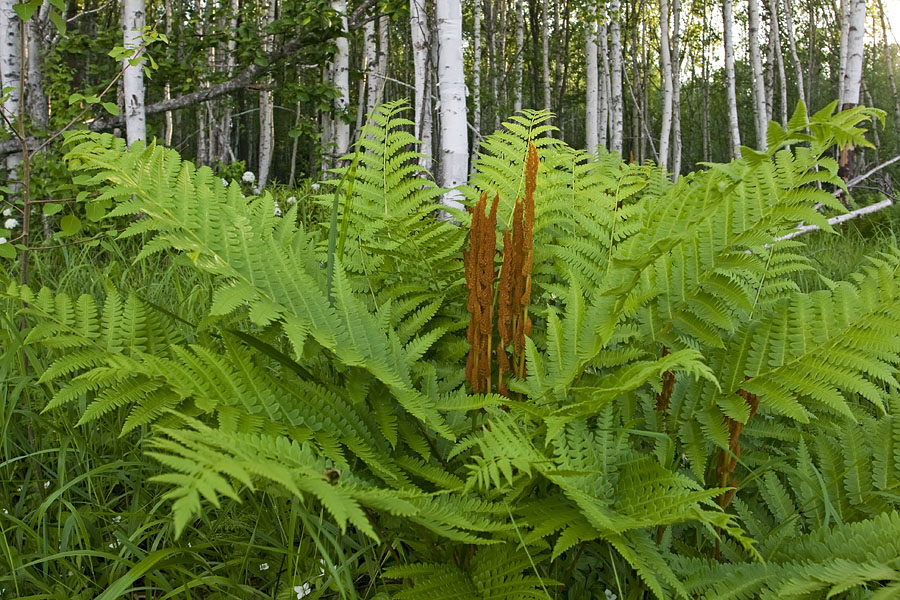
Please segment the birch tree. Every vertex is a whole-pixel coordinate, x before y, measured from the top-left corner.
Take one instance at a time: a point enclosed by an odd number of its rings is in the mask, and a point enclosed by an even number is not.
[[[672,0],[673,30],[672,52],[673,74],[673,136],[671,169],[676,179],[679,175],[681,170],[682,156],[681,105],[681,0]]]
[[[749,20],[749,45],[752,80],[753,112],[756,135],[757,150],[765,150],[766,146],[767,115],[766,100],[766,94],[759,40],[760,17],[759,0],[749,0],[748,12]]]
[[[422,142],[421,149],[423,156],[420,160],[420,166],[427,170],[431,169],[432,144],[431,111],[430,96],[427,89],[430,37],[430,30],[427,17],[425,0],[410,0],[410,20],[414,77],[414,119],[415,135]]]
[[[724,56],[728,118],[730,138],[730,153],[732,158],[740,156],[740,134],[738,118],[736,92],[734,60],[732,0],[723,0],[723,24]]]
[[[125,102],[125,115],[126,139],[129,146],[134,142],[139,140],[146,141],[145,89],[143,74],[143,59],[139,59],[133,65],[131,59],[124,59],[123,85]],[[140,51],[142,30],[145,24],[145,7],[144,0],[123,0],[123,45],[127,50]]]
[[[542,53],[542,69],[543,99],[544,109],[549,112],[552,110],[551,99],[551,88],[549,58],[549,19],[548,0],[541,0],[542,21],[541,25]]]
[[[621,155],[623,146],[624,109],[622,79],[622,59],[620,13],[620,0],[610,0],[610,39],[609,44],[611,71],[610,81],[611,85],[610,100],[611,121],[610,126],[610,150]]]
[[[598,119],[599,115],[599,89],[597,57],[598,53],[596,40],[597,26],[596,21],[590,20],[586,25],[585,34],[586,60],[586,107],[585,116],[586,150],[591,153],[597,152],[599,141]]]
[[[799,99],[806,105],[806,98],[802,65],[800,61],[794,36],[793,13],[793,9],[791,5],[791,0],[785,0],[784,4],[784,8],[786,35],[794,69]]]
[[[661,126],[659,148],[659,162],[665,171],[668,165],[669,148],[672,120],[673,85],[672,80],[672,65],[670,49],[669,28],[669,7],[668,0],[660,0],[660,54],[662,73],[662,103]]]
[[[599,46],[598,51],[601,65],[598,125],[599,131],[598,146],[607,148],[610,117],[610,92],[611,88],[610,77],[610,69],[609,52],[607,39],[608,29],[605,10],[601,17],[598,33],[598,38]]]
[[[473,157],[477,155],[479,141],[478,137],[481,131],[481,68],[482,60],[481,27],[481,0],[476,0],[474,4],[473,45],[473,86],[472,90],[473,98],[473,125],[475,133],[473,144]]]
[[[271,82],[267,82],[260,92],[259,103],[259,122],[260,132],[258,153],[258,176],[256,189],[258,193],[263,189],[268,181],[274,149],[275,136],[274,121],[274,104],[271,87]],[[271,0],[267,6],[267,10],[262,25],[262,29],[264,33],[263,42],[265,52],[271,52],[274,45],[274,37],[265,30],[274,22],[276,14],[276,2]]]
[[[43,66],[46,31],[49,24],[49,13],[50,5],[49,0],[45,0],[41,6],[28,21],[25,28],[27,55],[26,65],[27,69],[25,97],[26,111],[32,124],[40,128],[46,128],[49,121],[49,109],[47,97],[43,88]]]
[[[515,88],[514,93],[514,112],[518,113],[522,108],[523,82],[524,60],[524,4],[525,0],[514,0],[516,8],[516,29],[515,33],[516,45],[516,51],[514,73]]]
[[[847,35],[841,40],[842,55],[846,54],[846,61],[843,80],[841,86],[842,109],[849,109],[859,104],[863,65],[864,35],[866,11],[866,0],[847,0],[848,5],[848,16]],[[845,180],[850,178],[854,171],[852,146],[848,144],[842,148],[839,163],[840,167],[839,173]]]
[[[340,15],[341,23],[341,35],[335,39],[336,50],[333,59],[333,82],[337,95],[334,100],[333,106],[334,110],[334,152],[337,157],[342,156],[348,152],[349,146],[349,124],[344,117],[349,103],[349,44],[347,36],[347,19],[346,15],[347,5],[346,0],[332,0],[332,8]]]
[[[463,69],[462,26],[461,0],[439,0],[436,6],[436,17],[439,42],[438,51],[438,71],[440,110],[440,141],[441,185],[450,190],[441,200],[444,205],[462,210],[462,194],[454,188],[465,183],[468,171],[468,157],[465,82]]]
[[[15,124],[19,116],[21,93],[20,89],[22,60],[21,53],[21,23],[13,8],[17,0],[0,0],[0,90],[5,90],[6,94],[0,94],[3,98],[2,109],[5,116],[4,127],[8,128],[6,122]],[[16,170],[22,159],[21,153],[15,152],[6,155],[6,164],[11,179],[16,179]]]

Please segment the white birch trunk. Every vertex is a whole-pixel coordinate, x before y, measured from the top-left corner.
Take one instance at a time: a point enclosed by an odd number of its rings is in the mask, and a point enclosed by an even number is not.
[[[172,111],[165,111],[165,119],[164,142],[166,146],[171,146],[174,132],[174,119]],[[173,24],[173,13],[172,0],[165,0],[164,4],[165,16],[166,34],[171,40]],[[171,84],[167,81],[164,86],[164,100],[171,100]]]
[[[752,88],[754,104],[753,111],[755,126],[757,150],[765,150],[766,146],[767,113],[766,100],[766,94],[761,53],[759,42],[760,14],[759,7],[759,0],[749,0],[749,44],[752,79]]]
[[[611,73],[610,79],[611,85],[610,97],[611,101],[610,106],[611,113],[610,150],[621,155],[623,147],[623,128],[624,124],[623,115],[624,110],[622,76],[622,60],[620,12],[620,0],[610,0],[610,51]]]
[[[378,89],[382,82],[379,81],[377,75],[377,43],[375,22],[372,20],[367,20],[364,26],[363,38],[364,48],[363,65],[365,88],[365,93],[361,95],[365,96],[365,102],[360,102],[361,105],[365,107],[365,114],[370,113],[374,107]],[[358,119],[360,127],[362,124],[362,119]]]
[[[669,33],[669,7],[668,0],[660,0],[660,55],[662,75],[662,103],[661,126],[659,146],[659,164],[665,171],[668,166],[669,149],[672,120],[673,87],[672,78],[672,66]]]
[[[682,158],[681,104],[681,0],[673,0],[672,4],[673,14],[673,48],[672,52],[673,72],[673,134],[671,170],[676,180],[680,174]]]
[[[788,116],[787,83],[780,29],[779,18],[778,0],[770,0],[770,11],[772,16],[771,25],[771,36],[774,37],[776,65],[778,76],[780,92],[781,123],[786,127]]]
[[[27,69],[25,97],[26,111],[32,123],[40,128],[46,128],[49,121],[49,114],[48,101],[43,89],[43,45],[45,34],[45,29],[49,23],[48,17],[50,5],[49,0],[45,0],[39,9],[26,24],[26,38]]]
[[[224,163],[236,160],[232,149],[233,111],[231,100],[226,98],[219,131],[220,138],[218,146],[220,153],[219,159]],[[238,24],[239,0],[230,0],[230,12],[228,20],[230,34],[226,44],[225,63],[224,67],[229,79],[235,75],[237,43],[235,37]]]
[[[271,89],[271,80],[267,79],[259,98],[259,122],[260,130],[258,154],[258,176],[256,188],[256,193],[261,193],[268,181],[274,149],[275,136],[274,123],[274,103]],[[277,6],[275,0],[270,0],[262,25],[263,30],[275,20]],[[266,54],[272,51],[274,47],[274,40],[272,35],[266,34],[263,43]]]
[[[473,87],[472,91],[473,95],[473,125],[475,132],[472,152],[473,156],[472,167],[474,170],[475,162],[475,157],[477,156],[482,123],[481,106],[481,74],[482,52],[481,27],[482,11],[481,0],[475,0],[474,5],[473,42]]]
[[[733,33],[733,23],[732,0],[723,0],[723,25],[724,53],[726,84],[726,94],[727,98],[731,156],[735,158],[740,156],[740,135],[737,108],[735,80]]]
[[[349,151],[349,125],[344,118],[349,102],[349,42],[346,36],[347,28],[347,20],[346,15],[347,5],[346,0],[332,0],[332,6],[334,10],[341,14],[342,30],[342,35],[335,40],[336,50],[333,60],[333,83],[338,96],[334,99],[334,142],[336,159],[344,155]]]
[[[791,3],[792,0],[785,0],[784,6],[785,8],[785,25],[791,59],[794,67],[799,99],[806,104],[803,70],[799,57],[794,37],[793,14]]]
[[[846,39],[842,41],[842,55],[846,55],[846,62],[841,91],[843,108],[848,108],[859,104],[863,62],[864,36],[866,9],[866,0],[847,0],[849,14]]]
[[[839,99],[838,105],[843,107],[844,101],[843,97],[844,89],[844,81],[846,77],[847,61],[848,56],[847,52],[848,48],[847,42],[849,33],[851,4],[852,0],[840,0],[840,8],[841,14],[840,18],[841,32],[839,52],[839,87],[838,91]]]
[[[599,53],[601,66],[600,87],[599,112],[598,121],[599,125],[598,146],[606,149],[608,142],[608,136],[610,116],[610,92],[611,88],[610,75],[609,53],[607,39],[607,17],[604,13],[602,17],[603,21],[599,28]]]
[[[125,101],[125,113],[126,139],[129,146],[137,140],[146,141],[145,89],[143,74],[143,60],[132,66],[127,58],[124,62],[123,85]],[[144,0],[123,0],[123,46],[127,49],[137,50],[141,44],[140,38],[145,22],[145,7]]]
[[[2,104],[2,110],[8,120],[13,124],[17,124],[19,116],[19,104],[21,100],[21,69],[22,65],[21,48],[21,37],[20,21],[13,10],[13,6],[18,0],[0,0],[0,89],[8,89],[8,93]],[[21,153],[13,153],[6,156],[6,165],[10,179],[17,179],[17,169],[22,159]],[[4,121],[3,128],[9,129]],[[13,191],[16,186],[10,186]]]
[[[515,69],[514,77],[515,79],[514,104],[514,112],[517,113],[522,110],[523,94],[524,51],[524,4],[525,0],[515,0],[516,6],[516,46]]]
[[[438,71],[440,107],[441,184],[444,188],[451,189],[441,200],[444,205],[462,210],[462,195],[458,190],[452,189],[465,183],[468,170],[467,121],[466,116],[465,83],[463,68],[461,0],[439,0],[436,6],[437,27],[439,42]]]
[[[431,169],[432,146],[431,116],[430,92],[427,88],[430,38],[430,30],[425,6],[425,0],[410,0],[410,20],[414,77],[414,113],[415,135],[422,143],[420,151],[424,155],[420,160],[420,166],[427,171]]]
[[[378,44],[375,59],[374,70],[375,74],[373,79],[374,85],[373,89],[374,93],[369,97],[368,104],[368,112],[371,112],[377,105],[381,104],[387,79],[388,60],[389,29],[388,31],[389,21],[387,15],[380,15],[377,22]]]
[[[878,7],[882,31],[882,46],[885,57],[889,82],[892,96],[894,98],[895,120],[895,125],[899,136],[900,134],[900,95],[898,95],[898,91],[893,64],[893,59],[890,50],[890,45],[888,39],[888,32],[882,0],[878,0]]]
[[[585,33],[586,59],[586,108],[585,119],[586,151],[593,154],[598,151],[599,139],[598,121],[599,111],[598,107],[599,101],[599,87],[597,57],[597,45],[596,41],[597,29],[597,22],[587,22]]]

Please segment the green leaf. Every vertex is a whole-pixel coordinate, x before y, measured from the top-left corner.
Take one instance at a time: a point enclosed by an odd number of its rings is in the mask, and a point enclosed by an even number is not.
[[[11,243],[0,244],[0,258],[13,259],[16,255],[16,249]]]
[[[49,216],[59,213],[63,208],[62,204],[56,203],[48,203],[43,205],[43,211],[42,211],[44,215]]]
[[[118,106],[114,103],[110,102],[103,102],[103,107],[110,115],[117,116],[119,115],[119,110]]]
[[[41,4],[40,0],[32,0],[31,2],[21,3],[13,5],[13,9],[18,17],[23,21],[28,21],[39,7]]]
[[[60,222],[61,233],[67,236],[76,234],[81,228],[81,221],[73,215],[65,215]]]
[[[54,10],[49,10],[48,15],[49,19],[54,26],[61,35],[65,35],[67,30],[67,25],[65,20],[62,16],[61,12]]]

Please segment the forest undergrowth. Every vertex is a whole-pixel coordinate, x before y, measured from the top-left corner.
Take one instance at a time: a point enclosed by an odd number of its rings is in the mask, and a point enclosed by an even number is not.
[[[767,153],[744,149],[743,158],[671,180],[654,165],[627,164],[614,155],[589,156],[549,136],[546,113],[523,111],[486,139],[464,194],[469,210],[439,221],[434,206],[444,193],[421,168],[404,102],[379,107],[353,153],[325,181],[254,196],[206,168],[196,169],[171,150],[81,131],[68,137],[66,161],[75,185],[86,191],[74,211],[104,210],[92,241],[33,252],[26,286],[12,260],[0,280],[0,598],[349,598],[388,599],[891,598],[900,596],[900,257],[896,208],[832,232],[825,218],[845,210],[833,193],[843,186],[832,154],[837,146],[865,144],[863,124],[878,114],[862,107],[834,114],[834,105],[809,117],[801,104],[786,128],[771,124]],[[827,230],[772,243],[801,222]]]

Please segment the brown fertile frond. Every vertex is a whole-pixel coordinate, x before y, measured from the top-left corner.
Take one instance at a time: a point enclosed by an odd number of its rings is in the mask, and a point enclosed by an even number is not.
[[[470,348],[466,366],[466,377],[475,393],[490,392],[490,368],[492,344],[493,300],[494,281],[496,277],[494,258],[496,247],[496,218],[499,195],[493,201],[489,214],[485,215],[487,196],[486,191],[481,196],[474,209],[469,239],[469,249],[464,255],[466,284],[469,289],[466,307],[471,316],[467,332],[467,338]]]

